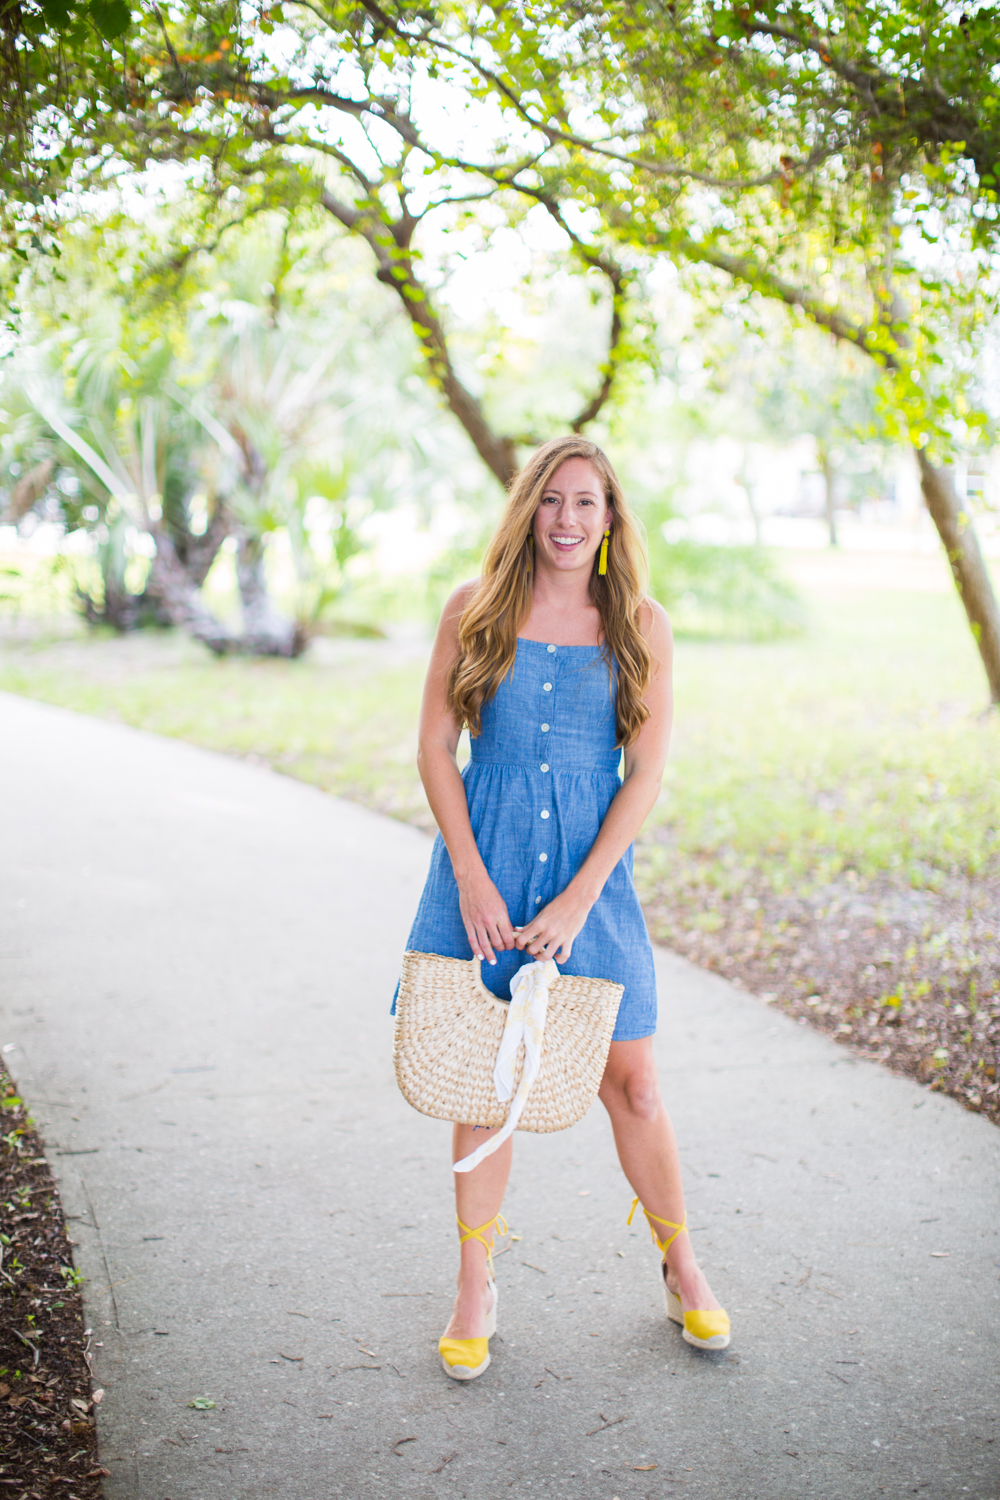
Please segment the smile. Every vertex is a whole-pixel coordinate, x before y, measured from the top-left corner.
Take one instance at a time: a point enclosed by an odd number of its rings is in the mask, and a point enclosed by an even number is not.
[[[581,536],[563,536],[551,535],[549,539],[557,546],[566,547],[571,547],[580,543],[585,539]]]

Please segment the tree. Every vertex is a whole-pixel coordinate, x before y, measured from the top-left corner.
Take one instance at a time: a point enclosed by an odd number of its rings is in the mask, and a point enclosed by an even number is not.
[[[464,495],[476,487],[476,460],[459,463],[448,422],[435,422],[434,404],[419,386],[405,329],[398,328],[390,297],[344,254],[328,257],[328,231],[276,214],[233,229],[219,253],[189,258],[184,275],[159,286],[134,287],[152,244],[179,242],[189,226],[185,214],[160,207],[141,230],[110,213],[97,225],[70,227],[58,271],[44,260],[23,296],[25,337],[13,357],[0,366],[0,521],[19,523],[33,509],[88,537],[101,566],[97,582],[88,563],[75,565],[87,618],[125,631],[149,623],[176,623],[220,651],[283,655],[299,651],[352,586],[351,558],[364,548],[356,527],[374,510],[410,502],[427,509],[443,468]],[[221,546],[232,537],[243,615],[242,631],[213,617],[199,594]],[[292,612],[282,613],[271,594],[276,576]]]
[[[205,531],[196,535],[190,525],[189,500],[200,479],[196,456],[204,435],[167,393],[172,361],[169,347],[153,347],[139,363],[127,356],[114,336],[79,340],[61,361],[51,347],[37,346],[6,368],[2,391],[5,416],[2,449],[5,477],[15,480],[4,519],[15,522],[51,493],[69,530],[90,529],[97,535],[102,587],[99,595],[81,589],[81,601],[88,619],[126,630],[146,621],[176,624],[219,652],[234,648],[234,636],[207,610],[199,590],[232,523],[224,502],[216,498]],[[152,539],[152,560],[144,588],[136,594],[127,587],[126,573],[131,537]]]
[[[426,258],[426,230],[433,220],[492,211],[515,223],[528,204],[540,205],[562,232],[572,257],[603,275],[609,289],[609,347],[592,396],[570,425],[586,426],[606,403],[625,353],[629,279],[657,255],[689,267],[703,293],[723,296],[722,284],[780,302],[877,362],[888,408],[917,453],[924,495],[945,546],[996,701],[1000,701],[1000,614],[973,528],[964,515],[945,463],[957,444],[975,440],[984,423],[969,401],[967,371],[941,363],[943,345],[963,320],[966,333],[994,304],[978,283],[983,257],[996,241],[1000,111],[993,80],[1000,44],[995,6],[960,16],[938,0],[733,4],[648,0],[530,0],[513,10],[362,3],[281,4],[254,13],[198,0],[165,19],[157,7],[137,17],[126,81],[108,112],[65,127],[80,160],[101,141],[124,163],[177,161],[199,164],[206,201],[220,224],[271,203],[314,202],[369,246],[377,276],[395,293],[419,340],[427,373],[497,479],[507,478],[519,433],[500,434],[454,360]],[[947,240],[958,288],[942,286],[941,237]]]
[[[962,334],[996,307],[996,286],[982,284],[986,253],[997,241],[1000,105],[993,80],[1000,57],[1000,17],[993,6],[960,16],[936,0],[891,4],[735,4],[580,3],[558,11],[544,1],[529,8],[527,26],[504,13],[460,50],[464,66],[549,148],[553,165],[516,181],[545,202],[583,202],[598,209],[611,240],[645,256],[658,253],[722,272],[731,282],[797,311],[876,362],[896,428],[913,443],[926,504],[940,535],[987,674],[991,699],[1000,704],[1000,611],[972,524],[963,511],[945,462],[956,444],[985,427],[983,415],[970,408],[962,370],[942,368],[942,338],[963,320]],[[427,23],[393,18],[394,31],[421,45],[457,50]],[[942,256],[930,252],[945,231],[952,238],[951,285],[941,282]],[[520,46],[509,46],[514,23]]]
[[[444,155],[424,144],[410,117],[411,96],[426,80],[426,68],[394,47],[394,72],[386,97],[351,98],[360,79],[363,94],[383,67],[388,32],[361,9],[309,7],[249,13],[230,3],[197,3],[172,9],[168,19],[155,3],[136,12],[132,31],[120,48],[121,82],[110,83],[107,69],[81,69],[74,82],[82,103],[73,109],[73,88],[60,91],[54,106],[65,181],[91,173],[101,149],[134,168],[179,159],[200,165],[208,238],[267,207],[318,204],[336,223],[368,244],[378,280],[393,290],[416,335],[429,379],[465,430],[485,465],[503,485],[517,468],[516,446],[540,441],[538,431],[495,432],[481,401],[457,368],[417,238],[430,221],[503,194],[503,185],[478,182],[474,191],[456,191]],[[575,414],[567,410],[563,424],[580,431],[596,418],[610,395],[623,348],[628,280],[612,255],[567,229],[568,241],[581,272],[597,272],[607,285],[608,349],[591,390]],[[294,45],[291,59],[270,61],[268,39]],[[355,74],[343,93],[330,86],[330,74],[345,71]],[[350,127],[347,140],[330,123],[331,116]],[[50,247],[33,231],[36,253]],[[195,247],[172,257],[175,269]]]
[[[960,16],[938,0],[825,5],[768,0],[752,5],[577,0],[568,7],[534,0],[525,9],[476,12],[459,35],[454,21],[412,10],[368,8],[408,58],[427,57],[462,74],[471,93],[498,99],[511,121],[504,148],[477,170],[543,204],[564,222],[573,205],[600,213],[605,242],[643,258],[663,254],[692,267],[712,267],[738,286],[784,304],[874,360],[898,431],[914,446],[925,500],[941,537],[987,674],[992,701],[1000,703],[1000,612],[973,526],[964,513],[946,463],[957,442],[974,438],[986,423],[968,402],[968,382],[954,365],[942,374],[941,338],[962,332],[996,308],[996,287],[982,284],[986,254],[997,240],[1000,107],[993,80],[1000,57],[1000,17],[993,6]],[[950,266],[929,252],[945,232],[951,243]]]

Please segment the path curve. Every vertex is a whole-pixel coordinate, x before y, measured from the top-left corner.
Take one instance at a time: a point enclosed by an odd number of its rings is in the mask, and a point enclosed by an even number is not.
[[[572,1132],[519,1139],[507,1214],[517,1238],[498,1260],[502,1332],[485,1379],[457,1388],[439,1372],[434,1346],[449,1307],[454,1261],[447,1126],[414,1114],[395,1091],[388,1001],[430,848],[422,834],[259,768],[59,709],[0,694],[0,1043],[41,1127],[74,1226],[104,1398],[98,1423],[108,1500],[324,1500],[328,1497],[581,1497],[585,1500],[769,1500],[1000,1496],[996,1395],[1000,1322],[999,1133],[984,1120],[868,1063],[661,949],[659,1063],[683,1150],[695,1242],[735,1326],[731,1349],[714,1357],[691,1352],[665,1319],[647,1233],[624,1223],[630,1200],[599,1105]]]

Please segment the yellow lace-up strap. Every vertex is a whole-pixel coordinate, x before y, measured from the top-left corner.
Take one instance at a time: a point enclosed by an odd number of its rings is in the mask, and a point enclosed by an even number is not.
[[[673,1221],[669,1221],[652,1214],[643,1207],[643,1212],[648,1222],[653,1240],[664,1258],[676,1238],[687,1229],[687,1220],[686,1213],[682,1223],[678,1224]],[[654,1221],[672,1229],[676,1231],[665,1241],[660,1240],[654,1228]],[[626,1223],[630,1225],[636,1208],[639,1204],[639,1198],[635,1197]]]
[[[498,1214],[482,1225],[477,1228],[470,1228],[456,1215],[456,1220],[461,1231],[459,1242],[460,1246],[470,1239],[476,1239],[486,1248],[489,1267],[492,1275],[494,1269],[492,1252],[493,1246],[492,1235],[488,1241],[484,1236],[483,1232],[496,1225],[497,1232],[502,1238],[508,1233],[508,1226],[502,1214]]]

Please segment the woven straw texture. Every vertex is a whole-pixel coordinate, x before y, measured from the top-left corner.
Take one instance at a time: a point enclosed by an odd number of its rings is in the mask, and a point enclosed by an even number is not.
[[[406,1100],[420,1112],[441,1119],[491,1127],[504,1124],[510,1105],[497,1100],[492,1074],[509,1007],[481,985],[478,959],[462,960],[411,951],[404,955],[395,1021],[394,1064],[398,1084]],[[550,985],[540,1069],[516,1128],[542,1134],[566,1128],[582,1117],[595,1099],[603,1073],[624,987],[603,979],[562,975]],[[525,1058],[522,1043],[515,1068],[515,1085],[520,1080]]]

